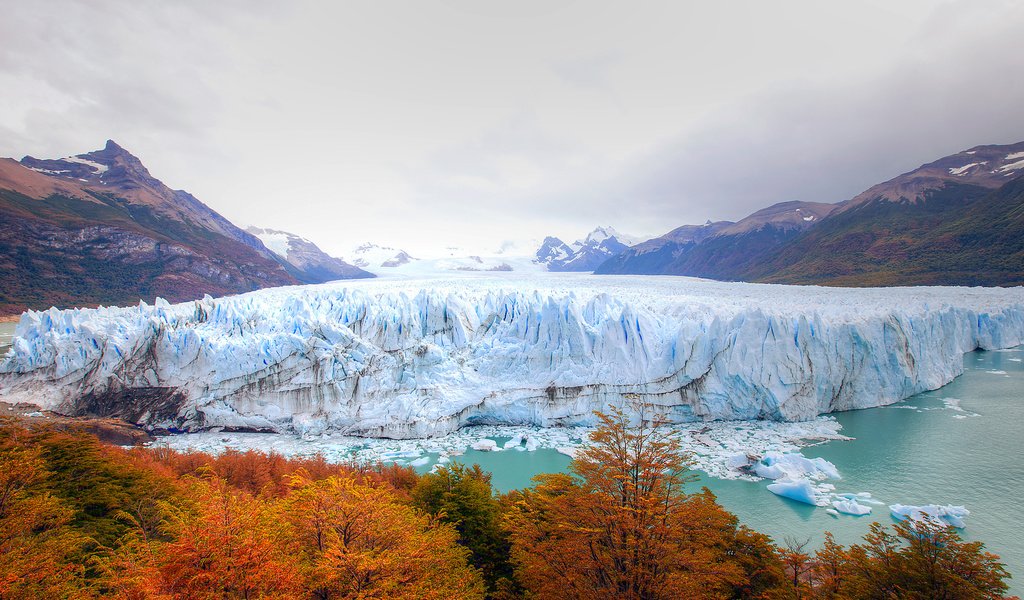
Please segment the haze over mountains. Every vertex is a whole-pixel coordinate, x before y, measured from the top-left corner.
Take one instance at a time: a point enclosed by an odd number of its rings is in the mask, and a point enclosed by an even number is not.
[[[177,301],[282,285],[374,276],[374,272],[417,274],[439,271],[490,271],[533,270],[593,272],[600,274],[683,275],[725,280],[857,286],[935,284],[980,285],[1019,285],[1024,281],[1024,144],[979,146],[942,158],[874,186],[847,201],[834,204],[792,201],[773,204],[736,222],[723,221],[681,226],[644,242],[602,226],[572,244],[547,236],[531,256],[505,252],[483,257],[453,248],[447,257],[423,260],[397,248],[363,242],[344,257],[332,257],[300,235],[268,228],[241,229],[183,190],[172,190],[151,175],[140,160],[110,140],[104,149],[61,159],[0,159],[0,223],[6,232],[0,241],[0,312],[7,314],[56,306],[133,303],[158,296]]]

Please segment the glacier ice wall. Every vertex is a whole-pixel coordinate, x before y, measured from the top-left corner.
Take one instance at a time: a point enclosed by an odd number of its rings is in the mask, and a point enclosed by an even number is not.
[[[924,288],[846,289],[725,283],[678,278],[509,275],[435,280],[363,281],[265,290],[237,296],[170,305],[160,300],[135,307],[42,311],[23,314],[11,349],[0,364],[0,400],[33,402],[65,413],[115,415],[152,426],[191,430],[220,426],[315,433],[328,429],[358,435],[405,438],[441,435],[468,424],[589,424],[593,413],[635,395],[660,406],[673,421],[732,419],[806,420],[823,413],[884,405],[945,384],[961,373],[963,352],[1016,346],[1024,342],[1024,288]]]

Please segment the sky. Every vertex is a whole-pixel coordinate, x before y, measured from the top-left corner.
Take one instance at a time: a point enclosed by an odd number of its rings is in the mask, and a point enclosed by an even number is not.
[[[470,253],[489,253],[511,239],[526,245],[549,234],[573,241],[601,224],[632,234],[654,236],[684,224],[739,218],[775,202],[794,200],[836,202],[926,162],[973,146],[1024,141],[1024,1],[988,0],[632,2],[482,1],[273,2],[269,0],[35,2],[0,0],[0,156],[62,157],[100,148],[109,137],[142,159],[152,174],[173,188],[187,190],[237,224],[283,229],[307,237],[335,256],[366,240],[433,257],[453,246]]]

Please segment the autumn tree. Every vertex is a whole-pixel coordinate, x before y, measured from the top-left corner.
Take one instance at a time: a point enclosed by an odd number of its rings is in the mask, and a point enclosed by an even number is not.
[[[807,582],[807,573],[812,570],[811,557],[806,549],[810,541],[810,537],[802,541],[787,536],[785,540],[785,545],[781,550],[781,556],[790,585],[795,600],[800,600],[807,597],[810,592]]]
[[[987,599],[1002,599],[1007,589],[1006,579],[1010,576],[997,556],[985,551],[983,542],[964,542],[955,529],[939,522],[925,521],[905,521],[894,524],[892,531],[875,522],[861,544],[855,544],[846,551],[835,545],[827,546],[818,555],[818,562],[825,565],[825,578],[819,573],[819,597],[834,598]]]
[[[282,504],[280,516],[289,531],[289,552],[298,560],[303,587],[319,600],[350,598],[467,599],[484,597],[484,588],[480,573],[467,564],[468,551],[456,543],[458,534],[451,526],[437,522],[398,501],[390,488],[357,482],[353,477],[331,477],[315,481],[298,474],[293,479],[293,491]]]
[[[844,597],[848,587],[849,571],[848,558],[846,549],[835,541],[831,532],[826,532],[823,545],[815,554],[814,558],[810,563],[810,570],[808,574],[809,584],[813,591],[813,597],[825,600],[835,600]]]
[[[267,500],[229,486],[217,477],[210,477],[192,482],[188,490],[188,502],[182,507],[174,507],[164,525],[173,540],[163,545],[155,562],[158,594],[173,598],[207,599],[243,598],[285,598],[297,596],[301,590],[296,560],[285,551],[287,544],[278,521]]]
[[[780,570],[770,544],[756,550],[749,547],[766,545],[766,539],[747,535],[746,545],[737,541],[742,532],[733,516],[722,509],[708,490],[693,495],[684,492],[689,460],[678,442],[644,405],[637,405],[628,413],[620,408],[597,414],[600,424],[591,435],[590,444],[580,451],[570,465],[572,474],[541,476],[534,488],[510,495],[507,522],[513,542],[513,556],[521,583],[537,598],[598,598],[647,599],[700,597],[704,598],[729,597],[739,594],[748,570],[771,572],[766,587],[775,587]],[[737,554],[751,559],[746,565]]]

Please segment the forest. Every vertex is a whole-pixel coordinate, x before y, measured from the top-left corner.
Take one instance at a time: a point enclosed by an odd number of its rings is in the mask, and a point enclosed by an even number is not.
[[[49,598],[192,599],[274,598],[545,599],[851,599],[856,598],[961,599],[1006,597],[1008,571],[982,543],[963,541],[954,529],[927,523],[874,524],[862,542],[844,547],[828,536],[814,552],[793,541],[780,543],[742,525],[705,489],[692,489],[688,455],[652,421],[631,422],[625,412],[598,413],[600,424],[566,473],[538,476],[531,488],[495,495],[488,474],[476,466],[452,463],[424,476],[396,465],[330,464],[320,457],[287,459],[279,455],[252,452],[182,453],[158,447],[125,448],[105,444],[87,433],[0,419],[0,600]]]

